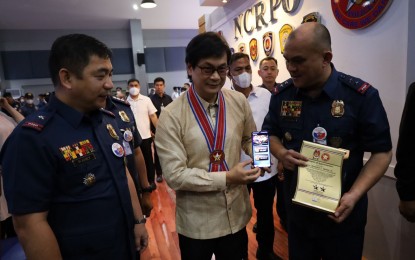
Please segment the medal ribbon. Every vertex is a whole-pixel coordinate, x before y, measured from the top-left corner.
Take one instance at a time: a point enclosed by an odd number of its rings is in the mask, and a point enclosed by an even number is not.
[[[224,99],[223,95],[221,91],[218,92],[218,108],[217,112],[216,121],[215,131],[214,131],[207,114],[200,100],[196,94],[193,86],[187,91],[187,97],[191,108],[197,122],[204,136],[210,152],[211,153],[216,150],[224,151],[225,138],[226,132],[226,108]],[[209,167],[209,171],[215,172],[229,170],[228,166],[225,160],[221,160],[223,161],[219,164],[210,163]]]

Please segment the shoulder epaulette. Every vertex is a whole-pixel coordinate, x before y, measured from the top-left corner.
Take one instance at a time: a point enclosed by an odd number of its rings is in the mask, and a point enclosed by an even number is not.
[[[41,132],[52,117],[54,113],[52,112],[54,111],[46,110],[46,111],[42,111],[31,115],[24,120],[22,124],[23,129],[24,128],[29,128],[34,129],[40,132]]]
[[[274,93],[272,94],[277,94],[277,95],[289,88],[291,86],[293,86],[293,82],[292,79],[289,79],[279,84],[278,85],[274,90]]]
[[[103,108],[99,109],[105,114],[106,114],[114,118],[115,118],[115,115],[110,111]]]
[[[118,98],[114,96],[111,96],[111,100],[114,102],[128,106],[131,106],[129,102],[125,100]]]
[[[350,87],[362,95],[364,95],[368,89],[369,90],[372,86],[370,84],[358,78],[339,72],[339,78],[341,82]]]

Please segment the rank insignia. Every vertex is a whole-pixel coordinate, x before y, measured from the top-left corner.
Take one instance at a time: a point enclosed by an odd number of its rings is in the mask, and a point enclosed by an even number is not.
[[[214,164],[221,164],[223,161],[225,157],[225,156],[224,152],[221,150],[213,150],[215,151],[211,152],[210,157],[210,162]]]
[[[291,25],[287,24],[286,24],[282,26],[279,32],[279,39],[280,43],[281,53],[284,53],[284,47],[286,42],[289,35],[293,30],[293,27]]]
[[[253,38],[252,38],[249,43],[249,49],[250,57],[252,60],[253,61],[257,61],[258,57],[258,50],[257,43],[257,39]]]
[[[119,137],[116,132],[114,128],[111,124],[107,124],[106,127],[109,132],[110,136],[115,139],[118,140],[119,140]]]
[[[246,53],[245,48],[245,43],[240,43],[238,46],[238,52],[245,53]]]
[[[119,111],[119,115],[120,115],[122,121],[125,122],[130,122],[130,120],[128,116],[125,111]]]
[[[270,31],[271,32],[266,32],[263,36],[263,46],[264,52],[267,57],[272,55],[274,48],[274,33]]]
[[[85,184],[87,186],[91,186],[96,182],[96,178],[94,174],[92,173],[88,173],[83,179],[83,184]]]
[[[123,157],[124,155],[124,150],[123,146],[118,143],[113,143],[112,146],[112,150],[115,156],[116,155],[118,157]]]
[[[344,106],[344,102],[341,100],[335,100],[332,102],[331,113],[333,117],[341,117],[343,116],[345,111]]]
[[[292,117],[297,118],[301,116],[301,113],[302,101],[282,101],[281,109],[281,113],[280,115],[284,117]]]

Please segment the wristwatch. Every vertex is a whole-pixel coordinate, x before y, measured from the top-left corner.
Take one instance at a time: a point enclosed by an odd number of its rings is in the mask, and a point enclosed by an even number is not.
[[[136,224],[145,224],[146,222],[146,217],[144,214],[143,217],[140,219],[135,219],[134,222]]]

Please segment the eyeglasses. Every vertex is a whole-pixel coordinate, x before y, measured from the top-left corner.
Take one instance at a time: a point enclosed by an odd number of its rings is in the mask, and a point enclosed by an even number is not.
[[[216,67],[218,68],[212,67],[204,67],[196,65],[196,67],[198,67],[204,75],[209,76],[211,76],[216,70],[220,76],[225,76],[228,71],[228,67],[226,66]]]

